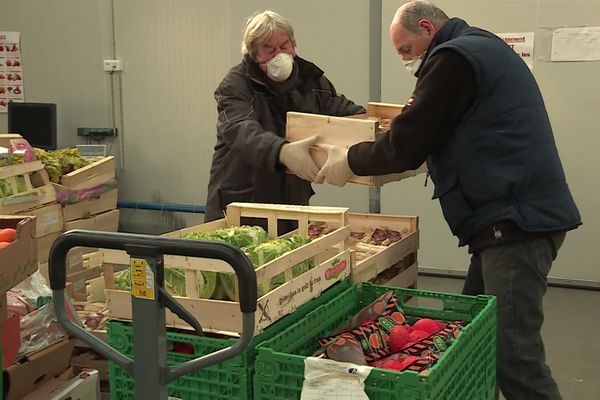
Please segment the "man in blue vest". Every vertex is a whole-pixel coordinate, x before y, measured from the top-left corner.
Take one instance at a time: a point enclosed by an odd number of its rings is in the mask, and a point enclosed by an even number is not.
[[[417,77],[416,86],[402,113],[392,121],[390,132],[374,142],[359,143],[347,149],[329,145],[322,145],[328,152],[328,160],[317,176],[317,181],[343,186],[352,175],[379,175],[417,169],[425,160],[435,187],[433,198],[439,199],[445,219],[461,246],[467,245],[472,256],[463,294],[489,294],[497,296],[497,382],[507,400],[542,399],[561,399],[559,391],[546,362],[540,331],[543,321],[542,300],[547,288],[546,277],[568,230],[574,229],[581,224],[580,216],[567,185],[544,103],[535,79],[526,65],[512,49],[492,33],[472,27],[459,18],[449,19],[442,10],[426,1],[412,1],[399,8],[390,27],[392,43],[409,71]]]

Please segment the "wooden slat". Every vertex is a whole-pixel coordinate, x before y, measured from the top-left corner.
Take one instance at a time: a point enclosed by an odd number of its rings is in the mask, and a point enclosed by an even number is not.
[[[95,187],[116,178],[116,160],[114,156],[109,156],[83,167],[78,169],[68,174],[61,176],[60,183],[72,190]]]
[[[6,166],[0,167],[0,179],[22,175],[37,171],[43,170],[44,166],[42,162],[38,160],[34,161],[22,163]]]
[[[367,116],[374,116],[382,118],[387,118],[391,119],[400,114],[405,106],[401,105],[388,103],[372,102],[367,103]]]

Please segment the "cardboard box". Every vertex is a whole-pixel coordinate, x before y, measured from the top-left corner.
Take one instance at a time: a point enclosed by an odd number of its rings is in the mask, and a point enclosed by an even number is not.
[[[38,268],[38,257],[36,233],[36,218],[33,216],[4,216],[0,215],[0,228],[5,228],[9,227],[17,230],[17,235],[15,240],[7,247],[0,249],[0,293],[5,292],[35,272]]]
[[[346,147],[365,141],[373,141],[383,134],[387,134],[389,121],[402,112],[403,106],[395,104],[368,102],[367,113],[343,117],[338,117],[306,113],[292,112],[287,112],[286,139],[292,142],[308,138],[314,135],[319,135],[321,142]],[[428,171],[424,164],[416,170],[411,170],[396,174],[390,174],[378,176],[351,176],[350,182],[377,187],[389,182],[396,181]],[[319,168],[327,161],[327,153],[321,148],[314,146],[310,149],[313,159]]]
[[[102,213],[117,208],[118,193],[118,189],[115,188],[103,194],[96,198],[89,199],[73,204],[64,205],[62,209],[63,221],[66,222],[78,219],[86,218],[90,216]],[[55,188],[58,192],[68,190],[66,187],[54,184]]]
[[[38,388],[46,382],[61,374],[69,368],[71,356],[73,349],[73,343],[68,340],[62,340],[44,349],[21,358],[18,362],[5,370],[4,380],[4,384],[7,388],[5,400],[22,400],[25,395]]]
[[[64,231],[68,231],[74,229],[78,229],[93,230],[114,232],[118,231],[118,226],[120,211],[118,210],[112,210],[104,213],[95,215],[88,218],[80,219],[69,221],[64,224]]]
[[[53,233],[61,232],[63,228],[63,221],[61,205],[56,202],[26,211],[17,213],[22,214],[32,215],[36,217],[36,237],[38,238]]]
[[[2,331],[1,329],[7,319],[7,305],[6,292],[2,292],[1,294],[0,292],[0,337]]]
[[[50,400],[100,400],[100,384],[98,371],[92,369],[83,371],[65,382],[64,377],[49,382],[22,399],[24,400],[37,400],[41,399]]]
[[[69,368],[58,376],[54,378],[49,380],[25,396],[22,400],[33,400],[48,399],[51,392],[60,387],[74,377],[74,373],[73,368]]]

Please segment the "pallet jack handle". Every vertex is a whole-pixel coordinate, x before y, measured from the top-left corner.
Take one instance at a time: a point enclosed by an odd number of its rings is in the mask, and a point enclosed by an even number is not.
[[[66,257],[71,248],[78,246],[125,250],[132,256],[154,257],[160,256],[160,262],[156,264],[157,282],[158,309],[156,320],[164,322],[155,332],[163,335],[163,344],[165,344],[164,307],[168,308],[193,327],[201,335],[202,329],[196,318],[165,291],[163,285],[163,276],[162,254],[204,258],[219,259],[227,263],[234,269],[238,280],[240,309],[242,313],[242,330],[240,338],[234,345],[175,366],[166,366],[166,360],[159,358],[157,367],[161,389],[165,391],[158,398],[166,397],[166,385],[178,377],[208,366],[225,361],[238,355],[247,347],[254,334],[257,288],[256,274],[252,265],[246,256],[237,248],[222,242],[160,237],[148,235],[80,230],[71,230],[58,237],[51,248],[49,259],[49,269],[50,285],[53,292],[53,304],[58,320],[67,332],[83,341],[108,359],[114,362],[135,377],[136,370],[148,369],[148,366],[136,365],[135,360],[124,355],[73,322],[68,316],[64,303],[64,292],[66,285]],[[142,355],[162,349],[144,349]],[[133,315],[135,340],[135,315]],[[136,386],[136,399],[139,392]]]

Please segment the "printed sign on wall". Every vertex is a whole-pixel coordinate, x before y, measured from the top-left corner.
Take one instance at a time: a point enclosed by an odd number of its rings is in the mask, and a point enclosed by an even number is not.
[[[534,32],[526,32],[524,33],[497,33],[496,35],[508,44],[526,63],[530,70],[533,70],[534,36]]]
[[[20,47],[20,36],[19,32],[4,32],[0,31],[0,112],[7,112],[7,106],[10,101],[20,102],[24,101],[22,62]]]

